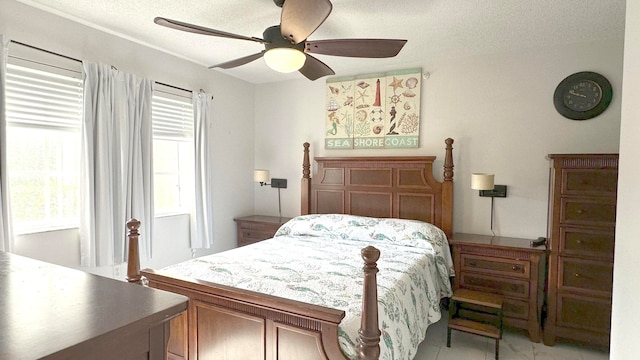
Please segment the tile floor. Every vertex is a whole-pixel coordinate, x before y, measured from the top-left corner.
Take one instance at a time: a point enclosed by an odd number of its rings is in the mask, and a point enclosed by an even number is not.
[[[414,360],[494,360],[495,340],[457,331],[452,331],[451,349],[446,347],[447,318],[444,318],[437,323],[430,326],[427,331],[426,338],[420,346]],[[500,360],[604,360],[609,359],[609,355],[606,351],[581,347],[577,345],[559,342],[552,347],[546,346],[542,343],[535,343],[531,342],[525,332],[505,329],[500,345]]]

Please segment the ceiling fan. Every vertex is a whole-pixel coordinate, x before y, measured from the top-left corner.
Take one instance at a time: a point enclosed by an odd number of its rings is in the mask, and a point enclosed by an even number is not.
[[[156,24],[183,31],[206,35],[257,42],[263,44],[265,49],[260,52],[208,67],[228,69],[247,64],[264,56],[268,65],[278,71],[289,72],[297,70],[310,80],[315,80],[321,77],[336,74],[331,68],[318,59],[308,53],[348,57],[371,58],[383,58],[396,56],[408,40],[386,39],[343,39],[321,40],[312,41],[307,39],[326,19],[332,10],[331,0],[273,0],[276,5],[282,8],[280,24],[266,29],[262,38],[244,36],[160,17],[153,19]],[[295,62],[290,66],[285,66],[282,61],[289,65],[288,62]],[[287,58],[275,59],[279,54]],[[297,57],[297,63],[291,59]]]

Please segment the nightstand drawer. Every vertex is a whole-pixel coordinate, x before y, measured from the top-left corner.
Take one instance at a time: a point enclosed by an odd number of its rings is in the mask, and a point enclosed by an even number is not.
[[[484,256],[479,256],[467,254],[462,254],[461,259],[462,271],[476,271],[489,274],[492,274],[529,279],[530,275],[530,262],[512,259],[495,258]]]
[[[272,237],[280,227],[280,224],[274,224],[252,223],[239,223],[239,227],[242,232],[242,236],[247,237],[251,239],[259,239],[257,238],[266,239]],[[265,235],[267,237],[261,237]]]
[[[243,237],[239,237],[237,241],[237,246],[239,247],[248,245],[259,242],[266,239],[268,238],[259,238],[251,239]]]
[[[273,231],[262,231],[259,229],[242,229],[241,231],[241,235],[244,239],[257,240],[264,240],[273,237],[274,233]]]
[[[528,280],[520,280],[497,277],[496,276],[462,272],[460,275],[460,287],[474,290],[500,294],[502,295],[527,299],[529,296],[529,286],[530,284]]]
[[[580,259],[564,257],[559,257],[559,274],[561,274],[559,287],[564,290],[571,289],[580,291],[581,290],[593,295],[596,292],[600,292],[605,296],[610,296],[612,291],[613,269],[613,263],[598,261],[592,261]]]
[[[527,301],[515,300],[517,299],[504,298],[503,309],[505,316],[522,319],[529,319],[529,304]]]
[[[237,246],[244,246],[267,239],[272,238],[283,223],[287,222],[291,218],[283,218],[270,216],[255,215],[233,219],[237,224]]]

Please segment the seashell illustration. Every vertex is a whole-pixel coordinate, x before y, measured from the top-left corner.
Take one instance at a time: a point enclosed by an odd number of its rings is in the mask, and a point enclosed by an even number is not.
[[[366,120],[367,118],[367,112],[363,110],[360,110],[356,112],[355,116],[356,120],[362,122]]]
[[[373,128],[373,133],[376,134],[380,134],[382,132],[383,128],[382,126],[378,125]]]
[[[415,93],[414,94],[411,90],[407,90],[402,93],[402,95],[403,95],[408,98],[411,98],[416,96]]]
[[[409,111],[407,110],[411,110],[412,106],[410,102],[405,102],[403,106],[404,110]]]
[[[347,96],[347,100],[342,104],[345,106],[351,105],[353,102],[353,97],[351,96]]]
[[[370,86],[369,84],[363,81],[361,81],[356,84],[356,85],[361,88],[364,89]]]
[[[418,81],[415,77],[411,77],[405,81],[405,84],[407,88],[412,89],[416,87],[418,82]]]
[[[340,90],[338,88],[331,86],[329,86],[331,93],[336,95],[339,94]]]

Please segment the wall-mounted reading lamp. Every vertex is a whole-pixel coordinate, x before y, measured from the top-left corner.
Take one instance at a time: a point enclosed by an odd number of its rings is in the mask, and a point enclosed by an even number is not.
[[[507,185],[494,185],[494,174],[478,173],[473,173],[471,181],[471,188],[475,190],[479,190],[479,196],[484,197],[491,197],[491,222],[490,226],[492,234],[495,236],[493,229],[494,209],[494,197],[507,197]]]
[[[278,179],[276,178],[270,179],[270,175],[269,170],[255,169],[254,172],[254,181],[260,183],[260,186],[265,186],[269,185],[273,188],[278,188],[278,201],[279,215],[282,219],[281,207],[281,203],[280,188],[287,188],[287,179]]]

